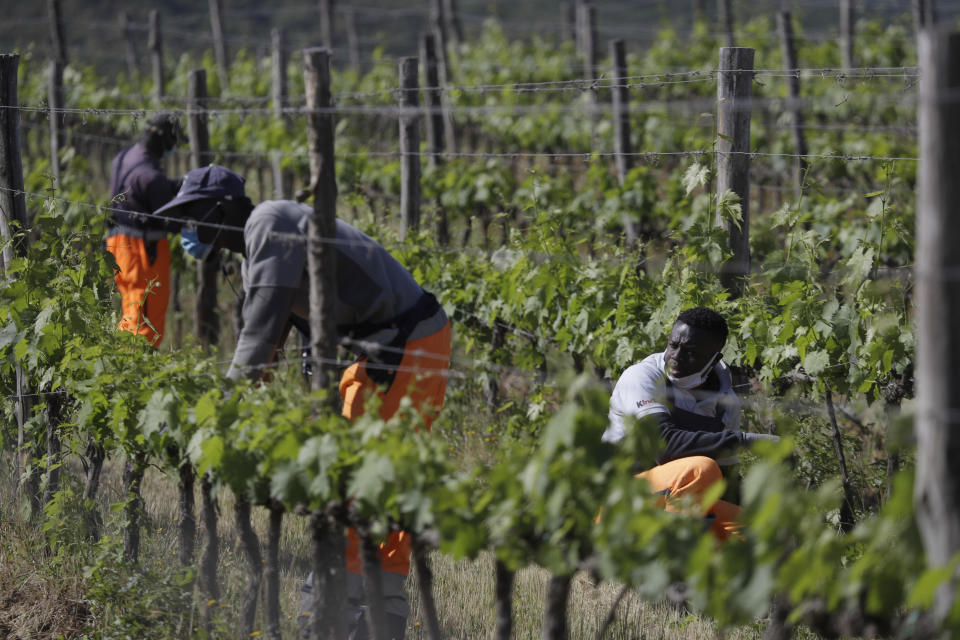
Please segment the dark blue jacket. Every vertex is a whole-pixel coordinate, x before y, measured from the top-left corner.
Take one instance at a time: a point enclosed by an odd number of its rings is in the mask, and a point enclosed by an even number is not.
[[[114,159],[112,165],[111,190],[112,227],[123,227],[124,233],[131,235],[138,231],[165,231],[173,233],[179,232],[181,226],[180,222],[154,219],[141,214],[150,214],[174,198],[179,188],[179,181],[168,178],[161,170],[160,157],[150,152],[143,143],[139,142],[119,153]]]

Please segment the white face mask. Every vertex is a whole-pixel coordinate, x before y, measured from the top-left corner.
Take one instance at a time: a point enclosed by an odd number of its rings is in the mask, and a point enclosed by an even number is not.
[[[680,377],[675,377],[665,370],[664,372],[672,384],[677,387],[683,389],[689,389],[697,387],[704,383],[709,375],[709,371],[721,360],[716,356],[719,356],[721,352],[716,352],[701,370],[695,373]]]

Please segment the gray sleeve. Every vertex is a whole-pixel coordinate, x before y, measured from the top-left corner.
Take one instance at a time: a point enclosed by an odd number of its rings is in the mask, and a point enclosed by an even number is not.
[[[273,361],[289,317],[297,290],[289,287],[252,287],[246,293],[242,311],[244,326],[239,337],[231,365],[226,376],[233,379],[245,378],[256,381],[262,374],[265,366]]]

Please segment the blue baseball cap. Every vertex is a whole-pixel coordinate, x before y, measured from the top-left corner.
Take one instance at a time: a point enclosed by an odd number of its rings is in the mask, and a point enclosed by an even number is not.
[[[211,165],[189,171],[184,177],[181,188],[175,197],[169,202],[155,211],[154,215],[160,215],[187,203],[205,199],[226,200],[237,200],[246,198],[243,178],[234,172],[220,165]],[[177,213],[169,213],[173,216],[177,217]]]

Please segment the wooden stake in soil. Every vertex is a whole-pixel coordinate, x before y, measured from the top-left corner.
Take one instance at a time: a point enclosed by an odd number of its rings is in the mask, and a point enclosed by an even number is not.
[[[289,199],[292,196],[289,178],[283,167],[283,153],[280,151],[272,151],[270,155],[271,159],[271,172],[273,179],[274,192],[273,197],[279,200]]]
[[[458,50],[460,45],[464,39],[462,24],[460,19],[457,0],[444,0],[444,11],[448,36],[450,45],[454,50]]]
[[[853,0],[840,0],[840,45],[842,61],[842,65],[844,69],[851,69],[855,67],[854,56],[854,44],[855,18]]]
[[[148,48],[150,52],[154,94],[154,101],[159,105],[162,101],[165,94],[165,78],[163,64],[163,56],[162,35],[160,25],[160,16],[158,10],[151,10],[149,14],[148,39]]]
[[[336,300],[336,252],[332,241],[336,235],[336,188],[334,158],[333,116],[329,111],[331,97],[329,64],[330,54],[328,50],[313,48],[304,51],[305,80],[311,177],[310,189],[314,199],[314,210],[308,221],[308,234],[309,244],[308,259],[311,347],[314,363],[312,388],[330,391],[335,376],[330,366],[324,363],[324,359],[334,359],[337,352],[337,339],[334,315]],[[337,394],[329,393],[328,405],[329,410],[339,411]]]
[[[719,56],[718,91],[717,187],[718,198],[728,191],[734,192],[740,199],[742,221],[724,220],[719,206],[716,223],[727,228],[729,235],[728,243],[733,255],[723,267],[721,279],[729,291],[735,296],[741,295],[746,277],[750,271],[749,222],[750,121],[751,117],[750,104],[752,89],[754,50],[750,48],[721,48]]]
[[[49,68],[49,88],[50,124],[50,158],[54,190],[60,190],[61,179],[60,151],[65,144],[65,135],[63,129],[63,123],[65,116],[63,112],[64,104],[64,95],[63,78],[64,66],[62,62],[55,59],[50,61]]]
[[[583,64],[584,78],[594,80],[597,76],[597,56],[596,10],[592,3],[582,1],[577,8],[577,21],[579,50]]]
[[[559,12],[562,21],[561,34],[561,40],[566,41],[573,42],[576,49],[577,45],[576,8],[576,2],[572,1],[562,2],[559,5]]]
[[[322,46],[332,53],[334,48],[334,20],[335,0],[319,0],[320,21],[321,41]]]
[[[19,64],[19,54],[1,54],[0,59],[0,235],[4,242],[2,253],[2,267],[5,272],[13,257],[26,257],[28,222],[24,189],[21,150],[21,136],[19,124],[17,72]],[[16,362],[15,369],[14,412],[18,427],[17,454],[15,464],[15,477],[21,478],[29,460],[29,455],[24,448],[26,423],[32,413],[32,397],[22,365]],[[17,486],[21,497],[27,486]],[[38,498],[33,491],[29,495],[35,502]],[[19,228],[14,236],[14,223]]]
[[[271,503],[269,507],[269,523],[267,543],[267,551],[264,570],[265,591],[264,596],[264,614],[267,640],[280,640],[280,621],[281,617],[279,591],[280,562],[279,557],[279,551],[284,510],[281,504]]]
[[[361,72],[360,43],[359,37],[356,25],[355,10],[350,7],[343,8],[344,31],[346,32],[349,61],[350,68],[359,73]]]
[[[573,575],[552,575],[548,581],[542,640],[567,640],[567,604]]]
[[[914,17],[915,27],[917,34],[924,29],[933,26],[937,23],[937,17],[934,0],[912,0],[912,8]]]
[[[447,31],[446,27],[443,0],[431,0],[431,15],[432,29],[436,42],[436,51],[439,85],[443,90],[452,83],[453,78],[451,73]],[[453,153],[457,148],[454,122],[448,92],[442,91],[445,146],[447,151]]]
[[[425,114],[428,160],[428,167],[435,168],[443,163],[442,153],[444,148],[444,132],[443,101],[440,83],[436,50],[436,38],[434,34],[428,33],[421,36],[420,45],[420,62],[424,75],[425,99]],[[438,198],[435,204],[437,209],[435,231],[438,244],[443,247],[449,244],[449,226],[445,210]]]
[[[274,115],[279,119],[284,120],[283,110],[287,105],[288,89],[287,74],[288,60],[285,31],[280,28],[273,28],[271,32],[272,87],[272,91]]]
[[[219,343],[219,315],[217,311],[217,276],[219,269],[219,255],[215,251],[198,263],[198,274],[195,313],[195,334],[207,345],[214,347]],[[209,165],[213,159],[210,147],[205,101],[207,97],[206,71],[201,69],[190,72],[188,83],[188,129],[191,147],[191,161],[193,169]]]
[[[132,79],[139,68],[139,57],[137,51],[135,38],[133,32],[133,28],[129,13],[125,10],[120,12],[118,20],[120,28],[121,35],[125,43],[125,57],[128,76]]]
[[[386,625],[383,599],[382,574],[377,542],[371,538],[368,531],[364,531],[358,526],[358,532],[360,539],[362,565],[364,573],[364,594],[367,608],[366,615],[370,636],[373,640],[390,640],[386,635]]]
[[[791,115],[791,121],[795,152],[797,156],[794,168],[795,172],[795,180],[798,198],[804,194],[804,183],[808,167],[806,156],[808,152],[803,127],[803,118],[800,106],[800,86],[799,69],[794,38],[791,13],[787,11],[780,11],[777,16],[778,30],[780,37],[784,68],[794,73],[787,78],[788,85],[789,111]]]
[[[313,578],[313,607],[311,611],[311,640],[334,640],[347,637],[349,625],[346,595],[346,584],[345,531],[342,523],[345,515],[342,505],[332,504],[325,510],[316,510],[311,513],[310,520]]]
[[[64,66],[68,63],[66,46],[63,27],[60,0],[47,0],[47,6],[50,34],[51,46],[54,60],[58,61]]]
[[[726,41],[729,48],[736,47],[735,40],[734,19],[732,5],[732,0],[718,0],[717,5],[717,14],[719,25],[726,35]]]
[[[222,21],[221,0],[209,0],[209,9],[215,59],[216,61],[221,95],[227,92],[229,86],[228,69],[228,60],[227,51]]]
[[[515,572],[509,570],[503,562],[497,560],[495,564],[495,607],[496,611],[495,640],[510,640],[513,626],[512,605],[512,597],[514,585]]]
[[[426,95],[425,105],[426,117],[426,131],[428,155],[428,166],[433,167],[443,163],[443,159],[440,155],[444,149],[444,124],[442,110],[443,101],[439,73],[436,43],[436,35],[428,33],[422,36],[420,42],[420,64],[424,73],[424,87]]]
[[[617,174],[619,183],[621,187],[625,184],[627,176],[632,167],[632,158],[631,131],[629,115],[629,91],[628,87],[625,45],[623,40],[618,39],[610,42],[610,55],[613,62],[613,74],[612,101]],[[625,233],[628,244],[634,244],[638,238],[638,232],[629,212],[624,214],[623,220]]]
[[[915,507],[928,565],[932,567],[945,567],[960,549],[960,481],[956,469],[960,448],[960,376],[957,371],[960,354],[960,256],[956,241],[960,234],[960,181],[956,178],[960,165],[960,108],[960,33],[927,28],[918,35],[918,58],[921,75],[919,90],[919,156],[915,265],[917,325],[916,376],[917,406],[915,416],[917,448]],[[951,611],[957,592],[956,580],[945,580],[937,593],[932,613],[941,623]]]
[[[399,135],[401,158],[401,214],[402,224],[400,232],[401,239],[405,239],[408,232],[415,232],[419,231],[421,198],[421,163],[420,154],[419,103],[418,60],[414,57],[407,57],[402,60],[399,67],[400,83],[399,105],[401,109],[399,124]]]

